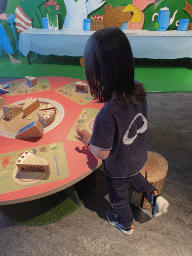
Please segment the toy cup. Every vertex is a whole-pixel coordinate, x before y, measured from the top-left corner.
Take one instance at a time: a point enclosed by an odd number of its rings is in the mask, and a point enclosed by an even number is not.
[[[91,25],[91,23],[90,19],[84,19],[84,24],[83,29],[87,31],[90,31]]]
[[[48,29],[48,22],[47,17],[43,17],[42,20],[43,29]]]
[[[177,30],[180,31],[186,31],[188,28],[189,23],[189,19],[181,19],[178,21],[176,21],[176,26],[178,27]]]

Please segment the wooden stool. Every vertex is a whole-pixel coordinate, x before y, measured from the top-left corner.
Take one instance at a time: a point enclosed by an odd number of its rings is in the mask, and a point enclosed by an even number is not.
[[[142,168],[141,173],[148,181],[150,183],[158,190],[161,195],[165,179],[168,169],[168,163],[166,159],[159,154],[154,152],[148,151],[148,158],[146,163],[144,167]],[[137,193],[130,184],[129,187],[129,202],[135,206],[147,209],[151,207],[150,203],[144,197],[142,193]]]

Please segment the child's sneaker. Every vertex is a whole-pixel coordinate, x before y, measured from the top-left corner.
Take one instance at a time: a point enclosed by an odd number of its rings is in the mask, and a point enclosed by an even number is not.
[[[110,208],[107,212],[107,218],[108,220],[111,224],[119,229],[120,229],[120,230],[123,234],[130,235],[133,233],[133,228],[134,228],[133,224],[130,228],[125,229],[118,221],[118,216],[115,212],[113,208]]]
[[[169,204],[167,200],[161,196],[160,195],[156,190],[152,193],[150,204],[151,204],[152,212],[153,217],[157,217],[167,212],[167,210],[169,206]]]

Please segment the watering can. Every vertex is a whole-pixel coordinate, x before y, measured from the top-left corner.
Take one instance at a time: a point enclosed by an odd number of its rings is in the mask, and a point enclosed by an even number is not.
[[[168,27],[172,24],[175,18],[175,16],[178,11],[179,10],[176,10],[171,18],[170,17],[170,11],[168,7],[167,8],[168,4],[165,4],[165,7],[161,8],[159,12],[159,15],[158,13],[154,13],[152,17],[152,21],[154,21],[154,17],[157,15],[158,16],[157,21],[160,25],[159,29],[156,31],[166,31]]]

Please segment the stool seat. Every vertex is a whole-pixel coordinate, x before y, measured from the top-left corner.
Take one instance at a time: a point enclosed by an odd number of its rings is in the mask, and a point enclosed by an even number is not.
[[[154,152],[148,151],[147,154],[148,154],[148,158],[146,163],[140,172],[144,177],[147,176],[147,180],[150,182],[157,182],[161,180],[166,176],[168,169],[168,163],[166,159],[159,154]]]
[[[150,183],[158,190],[161,195],[162,191],[164,184],[165,178],[168,171],[168,163],[166,159],[162,156],[159,154],[154,152],[148,151],[147,154],[148,154],[148,158],[144,166],[140,172],[148,181]],[[151,206],[142,193],[137,193],[130,184],[129,186],[129,202],[134,205],[134,206],[139,207],[146,209],[150,208]]]

